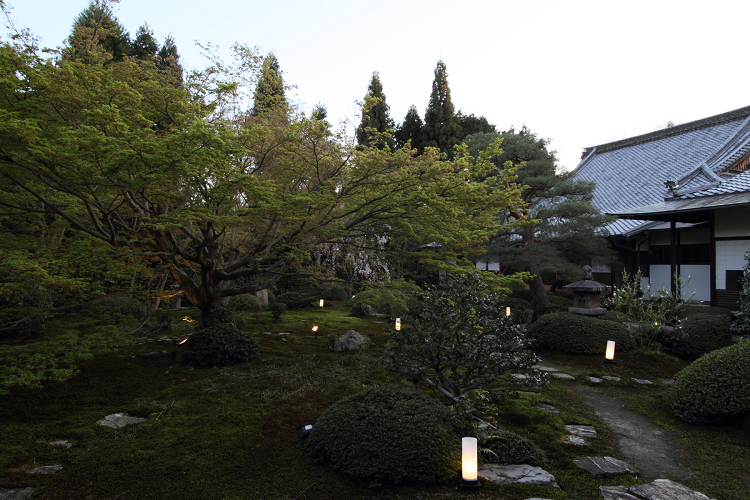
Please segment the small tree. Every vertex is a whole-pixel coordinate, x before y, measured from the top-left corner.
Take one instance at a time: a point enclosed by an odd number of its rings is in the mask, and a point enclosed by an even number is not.
[[[418,294],[419,306],[403,320],[403,329],[392,333],[392,340],[384,352],[383,362],[391,370],[403,375],[415,384],[423,381],[443,395],[448,403],[460,409],[462,403],[460,399],[466,392],[476,389],[497,387],[503,375],[525,373],[529,375],[527,380],[537,383],[542,380],[531,368],[539,359],[528,349],[524,326],[512,324],[505,316],[504,309],[498,306],[501,302],[501,294],[491,289],[478,274],[450,277],[443,283]]]

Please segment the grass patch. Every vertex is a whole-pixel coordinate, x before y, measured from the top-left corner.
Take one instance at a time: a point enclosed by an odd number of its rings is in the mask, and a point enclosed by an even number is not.
[[[378,385],[408,384],[377,364],[391,325],[352,316],[343,302],[330,307],[286,311],[280,323],[272,323],[270,313],[240,313],[239,327],[255,335],[263,354],[250,362],[225,368],[195,369],[179,361],[185,347],[175,343],[192,332],[192,324],[182,318],[198,319],[196,310],[167,311],[173,318],[173,330],[144,329],[133,334],[132,343],[111,354],[97,356],[80,364],[80,374],[63,383],[49,383],[39,390],[13,388],[0,399],[0,419],[5,429],[0,435],[0,488],[36,487],[34,499],[103,498],[134,499],[280,499],[318,500],[336,498],[359,499],[463,499],[467,495],[453,483],[428,487],[410,485],[388,486],[376,490],[315,463],[304,452],[297,439],[297,425],[317,419],[331,404],[346,396]],[[521,395],[503,401],[498,419],[503,427],[540,445],[549,458],[545,469],[554,475],[562,488],[485,485],[483,496],[507,500],[520,500],[533,497],[567,500],[600,499],[599,486],[637,483],[637,479],[623,475],[604,478],[590,475],[571,461],[577,456],[593,454],[617,457],[614,434],[585,406],[568,381],[554,381],[537,396]],[[698,477],[688,485],[721,500],[740,500],[749,487],[750,453],[746,429],[686,425],[672,418],[666,405],[666,385],[643,387],[633,383],[605,384],[607,392],[680,436],[681,444],[691,451]],[[546,362],[578,377],[609,375],[657,380],[671,378],[685,362],[655,354],[618,358],[617,365],[605,365],[599,356],[569,356],[541,353]],[[369,350],[347,353],[329,352],[327,336],[341,336],[350,328],[370,337],[372,345]],[[586,450],[563,444],[566,423],[593,424],[599,435]],[[56,330],[98,328],[94,317],[64,316],[50,323],[44,337],[53,338]],[[105,416],[118,411],[147,419],[140,425],[117,430],[94,425]],[[64,469],[52,476],[32,476],[23,472],[39,465],[63,464]],[[548,402],[562,411],[551,415],[532,407],[537,402]],[[47,443],[64,438],[73,443],[73,448],[54,448]],[[117,327],[134,329],[135,321],[121,320]],[[322,332],[316,337],[310,329],[317,324]]]

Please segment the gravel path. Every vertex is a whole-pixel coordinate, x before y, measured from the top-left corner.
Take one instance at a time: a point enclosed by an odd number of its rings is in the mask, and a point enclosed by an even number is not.
[[[623,404],[606,394],[583,387],[577,387],[575,390],[598,417],[605,421],[617,436],[618,451],[625,457],[627,462],[639,470],[640,476],[646,479],[668,478],[676,481],[692,477],[692,472],[681,464],[688,456],[687,451],[670,440],[668,431],[657,426],[647,418],[626,408]]]

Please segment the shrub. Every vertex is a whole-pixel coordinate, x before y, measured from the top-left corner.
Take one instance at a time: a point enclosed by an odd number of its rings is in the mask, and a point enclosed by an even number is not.
[[[743,341],[737,344],[708,353],[687,366],[677,374],[670,395],[670,404],[675,417],[689,423],[706,423],[720,421],[729,417],[738,416],[750,411],[750,341]]]
[[[502,308],[511,307],[511,318],[515,323],[524,324],[531,321],[533,314],[533,308],[531,303],[522,299],[511,297],[507,297],[502,302]]]
[[[137,300],[130,300],[122,306],[121,310],[123,314],[131,316],[139,320],[144,320],[149,314],[147,305]]]
[[[631,323],[636,321],[633,318],[624,313],[617,311],[612,311],[608,310],[604,315],[594,316],[594,318],[604,320],[611,321],[619,323]]]
[[[272,313],[272,322],[280,322],[282,314],[287,310],[286,304],[282,302],[274,300],[273,302],[269,302],[269,308]]]
[[[259,311],[261,307],[259,299],[253,294],[247,293],[245,294],[236,295],[228,298],[226,308],[232,311]]]
[[[480,445],[480,452],[481,458],[484,463],[506,464],[527,464],[537,466],[544,466],[546,459],[546,455],[538,446],[531,441],[515,433],[508,431],[499,430],[485,440]]]
[[[353,477],[371,481],[371,486],[378,486],[384,482],[396,483],[409,482],[431,484],[454,478],[460,469],[461,427],[447,407],[426,395],[415,390],[396,386],[387,386],[373,389],[344,398],[333,405],[319,418],[305,444],[309,453],[320,462],[328,461],[336,470]]]
[[[214,311],[204,322],[199,329],[190,337],[187,343],[188,351],[186,359],[200,367],[227,366],[226,365],[248,362],[260,355],[260,348],[257,342],[251,337],[238,329],[231,319],[231,314],[225,311]]]
[[[731,319],[727,315],[707,314],[694,314],[682,320],[682,330],[688,335],[685,339],[690,346],[694,357],[698,357],[704,354],[731,344]]]
[[[557,295],[548,295],[549,302],[560,309],[560,311],[567,311],[568,307],[573,307],[573,300],[563,296]]]
[[[730,309],[722,307],[713,307],[698,305],[683,304],[679,311],[679,317],[683,319],[695,314],[708,314],[722,316],[732,317],[732,312]]]
[[[329,290],[327,292],[325,298],[326,300],[335,301],[347,301],[350,299],[350,295],[342,288],[338,286],[334,286]]]
[[[368,283],[368,288],[356,294],[354,298],[349,301],[349,305],[355,307],[360,304],[366,304],[373,307],[379,313],[388,313],[393,316],[405,316],[415,304],[414,295],[420,291],[419,287],[410,281],[400,278],[389,282],[379,283]]]
[[[590,317],[560,312],[543,316],[530,326],[527,333],[528,337],[532,339],[534,347],[558,352],[576,354],[600,354],[604,352],[607,341],[612,340],[616,342],[618,351],[626,351],[634,347],[633,338],[628,329],[621,324],[610,321],[594,319]]]
[[[520,299],[525,301],[531,303],[533,299],[533,296],[531,290],[526,288],[512,288],[512,298],[516,299]]]

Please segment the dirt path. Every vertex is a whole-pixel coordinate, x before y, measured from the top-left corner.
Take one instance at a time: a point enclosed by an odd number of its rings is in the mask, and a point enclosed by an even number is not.
[[[649,480],[662,478],[676,480],[689,478],[693,474],[690,470],[681,465],[688,456],[687,451],[670,440],[668,431],[659,427],[645,417],[626,408],[622,403],[603,393],[579,386],[575,390],[598,417],[605,421],[617,436],[618,451],[625,457],[627,462],[639,470],[641,477]]]

